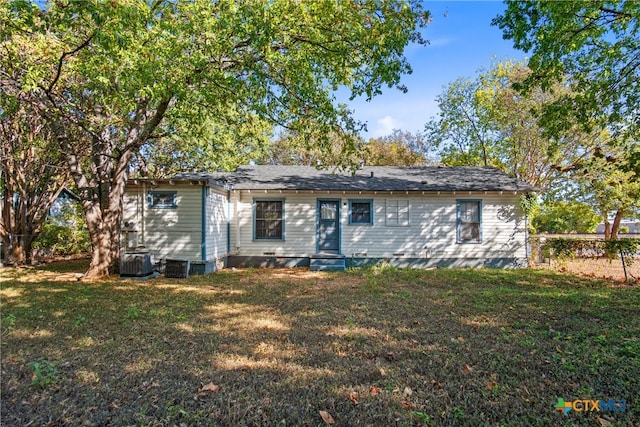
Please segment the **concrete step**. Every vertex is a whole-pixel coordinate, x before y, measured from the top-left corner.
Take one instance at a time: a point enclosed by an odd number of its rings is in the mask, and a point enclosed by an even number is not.
[[[346,263],[344,255],[328,254],[316,254],[310,257],[310,271],[344,271],[346,268]]]

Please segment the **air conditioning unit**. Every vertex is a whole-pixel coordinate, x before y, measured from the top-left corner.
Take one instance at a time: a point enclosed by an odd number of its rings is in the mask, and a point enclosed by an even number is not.
[[[154,266],[152,262],[152,255],[148,252],[139,252],[135,253],[125,253],[121,255],[120,270],[120,277],[126,277],[145,278],[154,275]]]
[[[166,259],[165,271],[164,273],[166,278],[187,278],[189,274],[190,266],[190,260],[172,259]]]

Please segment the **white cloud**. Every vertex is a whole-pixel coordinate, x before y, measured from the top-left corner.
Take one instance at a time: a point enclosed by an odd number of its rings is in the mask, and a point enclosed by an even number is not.
[[[391,134],[392,130],[401,128],[400,122],[389,115],[387,115],[375,121],[377,122],[377,127],[370,133],[373,138],[385,136]]]

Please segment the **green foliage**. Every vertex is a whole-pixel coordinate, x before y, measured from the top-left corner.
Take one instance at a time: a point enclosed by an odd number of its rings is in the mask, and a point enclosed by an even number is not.
[[[547,202],[541,205],[540,209],[536,210],[532,220],[533,227],[537,233],[593,233],[601,220],[599,215],[595,213],[591,207],[583,203],[575,201],[569,202]]]
[[[81,206],[77,203],[66,203],[62,205],[60,214],[55,217],[50,216],[43,225],[39,236],[34,242],[34,249],[44,256],[58,256],[85,253],[89,252],[91,248],[89,234],[84,220]]]
[[[548,87],[570,75],[570,84],[579,91],[572,94],[568,93],[546,108],[545,113],[548,122],[553,122],[559,130],[575,119],[586,126],[591,126],[594,117],[599,119],[602,127],[618,130],[637,139],[640,122],[636,107],[640,104],[640,70],[637,59],[640,54],[640,3],[634,0],[623,1],[571,2],[542,1],[536,2],[508,1],[505,13],[492,22],[501,28],[505,38],[512,39],[516,48],[532,53],[529,64],[533,74],[524,82],[523,89],[540,86]]]
[[[372,139],[365,145],[363,152],[363,159],[365,164],[372,166],[418,166],[423,165],[428,162],[425,156],[426,148],[424,139],[422,135],[414,135],[409,132],[403,132],[396,129],[391,134],[384,137]]]
[[[40,358],[35,361],[28,364],[33,371],[31,385],[41,388],[45,388],[50,385],[54,384],[57,380],[58,370],[55,363],[43,358]]]
[[[137,320],[140,316],[140,311],[137,306],[133,305],[127,308],[127,318],[130,320]]]
[[[536,195],[532,194],[525,194],[520,196],[520,207],[527,217],[531,217],[531,216],[536,210],[538,206],[538,201]]]
[[[83,326],[86,322],[86,317],[82,315],[77,315],[75,322],[75,326],[78,327],[79,327]]]
[[[592,257],[605,256],[613,258],[617,257],[621,254],[629,258],[637,254],[640,247],[640,239],[622,238],[624,239],[595,240],[560,238],[549,238],[545,243],[542,250],[560,259],[567,258],[572,258],[579,255]],[[631,260],[624,259],[626,262]]]
[[[186,1],[50,1],[43,8],[23,0],[0,1],[0,14],[2,90],[24,100],[49,121],[61,148],[81,197],[93,244],[93,259],[86,277],[106,275],[117,262],[117,243],[122,215],[121,200],[130,166],[146,165],[145,155],[161,157],[165,168],[177,157],[155,144],[161,139],[168,144],[181,138],[199,142],[191,149],[179,143],[180,154],[203,159],[216,150],[229,150],[229,157],[219,156],[217,166],[207,162],[206,169],[227,169],[246,159],[264,139],[264,124],[292,130],[322,152],[332,151],[332,135],[339,135],[343,144],[339,164],[349,166],[357,142],[354,136],[362,127],[346,107],[335,102],[338,89],[346,90],[352,97],[363,96],[369,100],[390,86],[405,91],[399,79],[412,70],[403,52],[410,43],[425,43],[420,32],[431,17],[419,1],[358,2],[267,0],[245,2],[200,0]],[[158,174],[171,173],[159,167]]]
[[[449,84],[443,93],[437,97],[440,114],[439,118],[432,118],[425,126],[427,138],[438,152],[443,163],[450,166],[468,165],[479,166],[493,166],[534,186],[542,191],[548,190],[561,174],[554,166],[557,161],[566,157],[573,152],[577,141],[581,141],[584,135],[576,132],[563,136],[562,143],[547,137],[536,117],[542,106],[550,102],[567,88],[557,85],[553,88],[554,93],[537,87],[525,96],[521,96],[513,88],[514,84],[523,81],[530,73],[525,64],[509,61],[494,63],[491,69],[481,71],[475,79],[460,78]]]
[[[17,318],[16,314],[11,313],[5,317],[4,323],[3,327],[4,325],[8,331],[9,330],[14,329]]]

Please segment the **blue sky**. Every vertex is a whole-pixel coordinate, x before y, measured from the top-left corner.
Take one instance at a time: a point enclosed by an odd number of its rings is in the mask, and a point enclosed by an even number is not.
[[[424,7],[432,13],[432,21],[423,32],[424,37],[431,42],[429,46],[409,46],[405,53],[413,69],[413,74],[402,77],[402,83],[408,87],[408,93],[404,94],[393,88],[388,88],[370,102],[358,99],[347,103],[354,112],[355,119],[367,122],[368,132],[362,135],[366,138],[388,135],[394,129],[400,129],[414,133],[422,131],[429,118],[438,114],[438,110],[435,99],[448,83],[460,77],[474,77],[481,68],[488,69],[494,60],[512,59],[523,60],[526,56],[523,52],[513,49],[511,40],[502,40],[502,33],[499,28],[491,26],[491,20],[505,9],[504,3],[497,1],[425,1]]]

